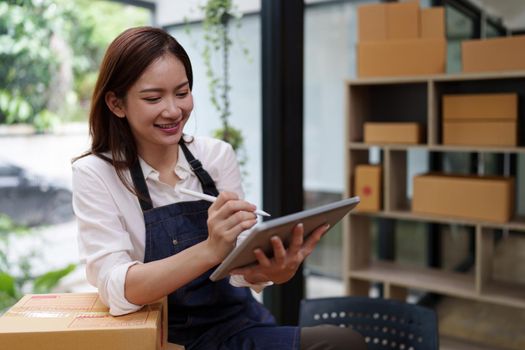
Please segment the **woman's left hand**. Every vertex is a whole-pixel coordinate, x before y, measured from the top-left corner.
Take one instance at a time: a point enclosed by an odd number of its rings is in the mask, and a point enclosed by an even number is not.
[[[292,231],[292,239],[289,247],[286,250],[280,237],[275,236],[271,238],[271,243],[273,247],[273,257],[269,259],[261,249],[255,249],[254,253],[258,261],[258,265],[235,269],[229,273],[233,275],[242,275],[247,282],[254,284],[271,281],[277,284],[285,283],[293,277],[300,265],[304,260],[313,250],[324,233],[329,229],[329,225],[324,225],[318,228],[303,242],[303,237],[304,229],[302,224],[297,224]]]

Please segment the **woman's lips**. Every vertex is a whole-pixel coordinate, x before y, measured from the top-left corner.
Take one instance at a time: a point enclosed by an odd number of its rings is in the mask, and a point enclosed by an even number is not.
[[[174,133],[178,131],[180,124],[180,122],[176,122],[178,123],[160,124],[155,124],[154,126],[161,129],[163,131],[169,133]]]

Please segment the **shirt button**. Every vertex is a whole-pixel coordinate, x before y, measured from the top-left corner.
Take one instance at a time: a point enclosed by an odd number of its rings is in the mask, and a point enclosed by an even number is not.
[[[172,242],[174,246],[178,244],[178,241],[175,239],[174,238]]]

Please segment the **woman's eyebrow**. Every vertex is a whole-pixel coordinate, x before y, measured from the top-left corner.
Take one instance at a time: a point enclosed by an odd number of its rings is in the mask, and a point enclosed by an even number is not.
[[[140,90],[139,93],[154,92],[161,92],[165,90],[162,88],[158,88],[154,87],[152,88],[148,88]],[[190,84],[188,83],[190,82],[186,81],[180,84],[175,87],[175,90],[182,88],[184,86]]]

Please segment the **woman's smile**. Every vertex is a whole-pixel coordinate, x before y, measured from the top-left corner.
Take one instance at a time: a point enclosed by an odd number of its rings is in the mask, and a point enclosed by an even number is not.
[[[179,129],[180,123],[180,121],[176,123],[168,123],[158,124],[154,124],[155,127],[159,128],[164,132],[172,134],[173,133],[177,133]]]

